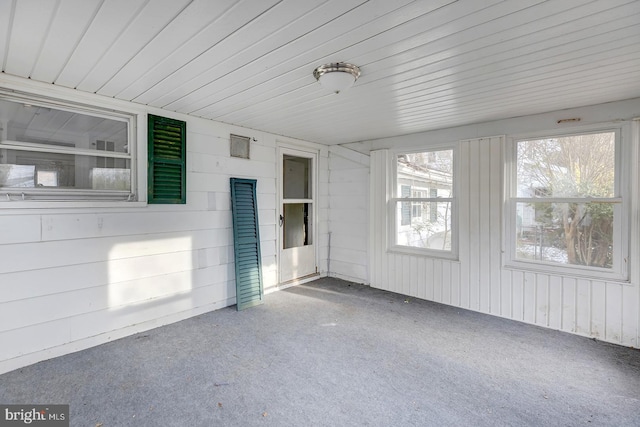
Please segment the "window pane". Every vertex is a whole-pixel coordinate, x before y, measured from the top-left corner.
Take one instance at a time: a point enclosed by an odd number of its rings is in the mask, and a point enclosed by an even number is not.
[[[131,184],[130,159],[112,159],[111,166],[105,168],[104,157],[16,150],[2,150],[2,164],[0,164],[0,187],[11,188],[51,188],[99,190],[111,190],[130,191]]]
[[[397,197],[423,197],[427,194],[436,194],[441,197],[448,198],[452,197],[453,169],[453,150],[435,151],[403,154],[397,155],[397,168],[396,193]]]
[[[311,159],[285,155],[283,157],[283,195],[285,199],[308,199],[312,198],[311,191]]]
[[[312,240],[309,217],[313,206],[309,203],[293,203],[283,205],[284,220],[283,223],[283,249],[312,245]]]
[[[517,143],[517,197],[615,197],[614,183],[615,169],[615,132],[602,133],[523,141]]]
[[[128,125],[126,121],[122,121],[46,107],[33,105],[0,99],[0,123],[7,123],[6,136],[2,140],[14,141],[54,147],[61,147],[73,149],[108,151],[122,153],[128,153]]]
[[[396,240],[397,245],[440,250],[451,250],[451,202],[415,202],[411,203],[403,202],[396,202],[397,231]],[[411,215],[410,221],[405,224],[403,220],[402,212],[406,203],[413,209],[408,210]]]
[[[614,210],[616,205],[608,203],[540,203],[516,203],[516,258],[523,260],[534,260],[552,262],[560,264],[579,265],[607,268],[613,268],[613,234]]]

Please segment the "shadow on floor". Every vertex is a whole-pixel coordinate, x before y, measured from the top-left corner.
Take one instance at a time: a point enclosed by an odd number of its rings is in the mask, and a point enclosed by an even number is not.
[[[0,375],[0,404],[21,403],[70,404],[71,426],[246,426],[255,425],[292,426],[389,426],[604,425],[640,425],[640,351],[399,295],[335,279],[323,279],[266,296],[266,304],[240,312],[231,307]]]

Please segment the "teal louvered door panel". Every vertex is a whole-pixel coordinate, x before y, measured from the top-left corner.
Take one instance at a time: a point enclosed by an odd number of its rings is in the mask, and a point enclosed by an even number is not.
[[[235,178],[231,178],[231,193],[234,240],[236,292],[237,309],[240,310],[263,303],[264,298],[262,278],[258,214],[256,199],[256,180]]]

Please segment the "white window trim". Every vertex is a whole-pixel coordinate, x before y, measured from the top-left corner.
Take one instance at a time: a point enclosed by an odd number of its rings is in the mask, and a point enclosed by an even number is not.
[[[388,169],[389,173],[390,190],[386,213],[388,234],[387,238],[388,246],[387,251],[393,253],[428,256],[426,257],[451,260],[458,260],[458,250],[459,228],[458,220],[459,178],[458,166],[459,152],[457,143],[450,143],[406,150],[390,150]],[[453,183],[452,187],[453,197],[449,198],[440,197],[434,198],[429,197],[421,198],[407,198],[397,197],[397,155],[416,153],[452,150],[453,172]],[[451,250],[439,250],[427,248],[420,248],[395,244],[397,233],[396,206],[397,202],[451,202]]]
[[[131,187],[129,191],[71,189],[58,189],[54,188],[38,189],[4,188],[0,189],[0,208],[13,210],[17,209],[46,208],[137,207],[146,206],[146,193],[140,190],[146,176],[146,161],[142,164],[147,155],[139,149],[145,144],[138,144],[147,129],[140,125],[143,115],[119,107],[93,105],[64,96],[48,96],[26,91],[0,88],[0,97],[8,101],[31,104],[71,112],[106,118],[127,123],[128,153],[123,153],[41,146],[37,144],[19,141],[0,141],[0,148],[17,150],[82,155],[97,157],[123,158],[130,161]]]
[[[630,161],[633,151],[631,124],[618,122],[570,128],[562,132],[553,131],[539,132],[508,136],[505,141],[504,225],[503,258],[502,267],[509,269],[548,273],[572,277],[624,282],[629,282],[629,233],[625,232],[630,227]],[[551,262],[516,259],[515,252],[516,202],[541,202],[545,201],[556,202],[586,201],[620,204],[620,209],[614,210],[614,242],[620,242],[614,246],[614,264],[611,269],[579,265],[558,264]],[[615,132],[615,165],[616,169],[614,187],[616,196],[611,198],[577,198],[561,197],[539,198],[516,198],[517,171],[516,166],[516,146],[519,141],[535,139],[560,137],[599,132]]]

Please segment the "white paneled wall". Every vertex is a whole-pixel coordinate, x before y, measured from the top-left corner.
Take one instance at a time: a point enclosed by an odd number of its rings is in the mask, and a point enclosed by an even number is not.
[[[264,133],[185,116],[171,115],[187,122],[187,205],[147,205],[138,202],[130,206],[48,207],[40,201],[38,209],[10,207],[9,202],[0,203],[0,373],[41,360],[98,344],[235,303],[234,263],[229,181],[231,176],[257,179],[257,186],[264,285],[266,291],[277,288],[277,168],[276,147],[283,139]],[[251,142],[251,160],[231,158],[229,154],[229,133],[246,135],[256,139]],[[327,204],[327,153],[320,160],[320,204]],[[320,213],[320,240],[326,242],[327,211]],[[131,104],[131,110],[140,114],[140,127],[146,122],[145,111]],[[103,101],[100,97],[84,97],[84,102],[94,101],[99,107]],[[284,139],[290,145],[304,142]],[[121,104],[117,108],[126,110],[128,104]],[[154,109],[153,114],[168,114]],[[139,145],[147,142],[139,136]],[[145,182],[139,188],[146,190]]]
[[[317,176],[318,182],[317,195],[316,199],[317,227],[318,239],[316,239],[316,253],[318,272],[325,277],[327,269],[328,253],[329,207],[329,172],[328,168],[329,160],[329,151],[324,147],[319,150],[318,163],[318,172]]]
[[[372,242],[370,256],[371,286],[411,296],[586,336],[628,346],[638,346],[638,283],[610,282],[505,268],[501,261],[502,243],[502,136],[459,141],[459,259],[455,261],[387,252],[387,205],[390,192],[388,170],[392,154],[387,150],[371,151]],[[637,259],[632,268],[638,268]]]
[[[331,232],[330,249],[329,275],[362,283],[368,283],[369,207],[369,157],[349,150],[332,147],[329,152],[329,192],[328,205],[329,231]]]

